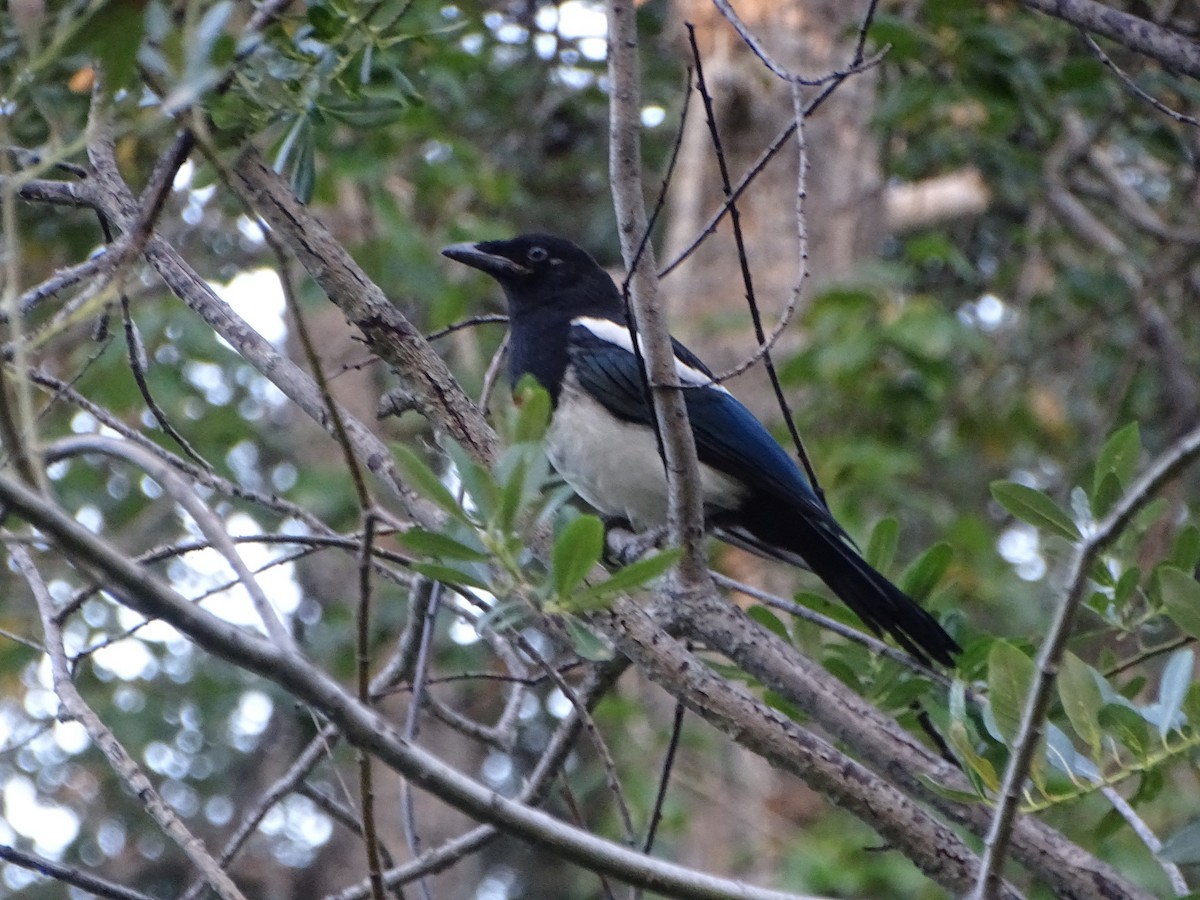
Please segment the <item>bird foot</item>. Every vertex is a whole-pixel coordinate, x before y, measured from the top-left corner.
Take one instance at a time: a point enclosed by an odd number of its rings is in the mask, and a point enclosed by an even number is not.
[[[661,545],[667,535],[667,529],[664,525],[644,532],[634,532],[628,520],[617,518],[611,518],[605,520],[606,532],[606,558],[614,564],[623,566],[632,563],[651,550]]]

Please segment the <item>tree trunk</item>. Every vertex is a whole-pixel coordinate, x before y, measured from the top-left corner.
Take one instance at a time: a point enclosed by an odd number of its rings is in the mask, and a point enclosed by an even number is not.
[[[881,179],[878,146],[869,125],[876,90],[874,73],[865,71],[846,80],[805,126],[808,159],[806,211],[810,275],[804,287],[805,298],[827,284],[853,276],[859,263],[873,254],[882,236]],[[708,0],[676,0],[679,18],[693,23],[729,169],[735,183],[794,115],[790,86],[770,73]],[[754,346],[729,219],[686,264],[663,283],[676,323],[697,343],[716,369],[729,367],[750,353]],[[794,141],[760,174],[739,205],[755,289],[767,326],[785,305],[800,272],[797,235],[797,152]],[[861,8],[833,0],[741,0],[737,12],[775,60],[808,78],[845,67],[852,55]],[[668,213],[665,258],[670,259],[692,241],[723,200],[721,180],[702,106],[696,101],[688,120]],[[705,335],[735,321],[739,337],[705,346]]]

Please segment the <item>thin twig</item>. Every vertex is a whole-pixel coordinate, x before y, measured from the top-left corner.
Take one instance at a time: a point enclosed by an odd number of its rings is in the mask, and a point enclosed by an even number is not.
[[[858,630],[793,601],[773,594],[715,571],[710,571],[715,583],[755,598],[768,606],[778,609],[865,647],[875,654],[890,659],[946,688],[950,688],[951,680],[944,674],[928,666],[901,650],[892,647],[874,636]]]
[[[82,889],[92,895],[109,900],[156,900],[151,896],[105,880],[91,874],[55,861],[5,845],[0,844],[0,859],[19,867],[38,872],[65,884]]]
[[[429,333],[425,335],[425,341],[433,341],[461,330],[485,324],[507,324],[510,318],[504,314],[480,314],[458,321]]]
[[[120,295],[120,300],[129,365],[139,392],[155,420],[166,435],[172,439],[187,456],[207,471],[212,472],[214,468],[186,439],[173,425],[153,396],[146,375],[146,359],[145,348],[131,313],[128,296],[123,290]]]
[[[727,0],[713,0],[714,4],[734,29],[745,44],[760,60],[770,72],[786,82],[805,86],[814,87],[838,83],[849,76],[863,71],[877,64],[885,56],[886,50],[880,52],[867,61],[857,57],[846,69],[835,70],[824,75],[808,78],[795,73],[775,61],[751,30],[747,27]]]
[[[32,288],[27,289],[19,298],[18,307],[21,314],[26,315],[33,311],[44,301],[82,281],[93,279],[104,271],[116,261],[112,255],[99,252],[78,264],[56,271],[53,275]],[[1,321],[6,321],[7,313],[3,313],[5,317]]]
[[[632,264],[627,267],[627,273],[620,287],[622,297],[628,298],[629,284],[633,274],[641,260],[654,231],[654,227],[666,205],[666,200],[680,154],[686,129],[687,119],[692,94],[691,87],[692,71],[689,67],[685,82],[684,99],[675,136],[665,172],[660,182],[659,191],[649,218],[649,222],[633,257]],[[641,352],[635,348],[635,353]]]
[[[564,780],[560,789],[560,794],[569,813],[571,818],[579,829],[588,829],[588,823],[583,815],[573,791],[568,781]],[[603,896],[607,900],[616,900],[612,887],[607,877],[602,873],[597,873],[600,886]]]
[[[370,700],[370,629],[372,554],[374,539],[375,517],[369,509],[364,509],[362,545],[359,560],[359,600],[356,611],[357,639],[356,644],[357,656],[358,700],[366,705]],[[361,749],[358,754],[361,823],[361,830],[367,858],[369,879],[371,883],[374,900],[384,900],[384,888],[374,808],[374,796],[371,757]],[[343,447],[351,453],[347,444]]]
[[[797,128],[795,119],[782,129],[742,177],[734,188],[730,198],[719,207],[688,245],[680,251],[672,261],[659,271],[659,277],[664,278],[686,261],[715,230],[717,226],[729,212],[730,203],[740,197],[775,156],[785,147]],[[859,71],[870,67],[862,64],[868,28],[879,0],[871,0],[860,28],[853,59]],[[814,114],[847,78],[839,77],[826,84],[818,94],[805,105],[802,118],[807,118]]]
[[[310,799],[324,812],[357,837],[364,838],[362,823],[353,810],[308,782],[302,782],[297,787],[297,793]],[[390,853],[381,842],[378,849],[382,865],[387,870],[395,869],[395,863]],[[393,885],[391,895],[398,900],[404,900],[402,888],[398,885]]]
[[[511,339],[511,332],[506,332],[490,361],[485,371],[480,393],[479,405],[486,413],[490,413],[490,403],[495,386],[498,381],[509,346]]]
[[[803,122],[802,98],[798,81],[792,85],[796,105],[795,114],[796,134],[799,157],[797,180],[798,270],[797,281],[789,295],[784,309],[769,336],[765,332],[754,291],[739,210],[733,197],[732,185],[711,98],[704,77],[700,51],[696,41],[694,27],[688,23],[689,42],[692,50],[697,79],[697,88],[703,100],[709,131],[728,208],[745,294],[758,346],[752,354],[733,369],[712,379],[718,383],[745,371],[761,359],[767,372],[776,400],[797,452],[813,489],[824,505],[825,497],[806,449],[797,429],[771,356],[771,350],[790,323],[803,293],[803,288],[808,276],[808,248],[805,204],[808,161]]]
[[[430,653],[443,587],[440,582],[432,582],[428,603],[424,607],[419,634],[418,650],[411,680],[412,689],[404,725],[404,736],[406,741],[414,742],[419,732],[420,712],[426,688],[425,682],[430,662]],[[405,839],[410,854],[414,857],[420,856],[420,838],[417,832],[412,782],[406,778],[401,785],[401,802]],[[418,889],[425,900],[431,900],[432,896],[426,878],[418,880]]]
[[[1189,36],[1135,15],[1124,12],[1111,5],[1091,0],[1019,0],[1022,5],[1050,16],[1058,18],[1075,26],[1101,35],[1156,60],[1169,69],[1194,78],[1200,78],[1200,46]]]
[[[1101,792],[1117,812],[1144,843],[1159,864],[1171,885],[1176,897],[1183,897],[1189,893],[1189,886],[1179,866],[1162,858],[1161,853],[1163,846],[1162,842],[1132,806],[1114,786],[1106,785],[1101,787]]]
[[[1200,128],[1200,120],[1174,110],[1140,87],[1127,73],[1123,71],[1099,45],[1092,36],[1080,27],[1079,33],[1092,53],[1108,68],[1112,71],[1131,93],[1148,103],[1160,112],[1164,114],[1178,122]]]
[[[232,835],[227,840],[218,858],[218,863],[223,869],[230,865],[270,810],[285,797],[294,791],[328,753],[339,738],[336,728],[326,725],[301,751],[288,770],[263,792],[258,801],[244,816]],[[180,900],[196,900],[204,888],[204,881],[196,881],[181,895]]]
[[[254,808],[244,816],[242,822],[223,848],[219,861],[226,868],[237,855],[269,811],[306,779],[321,760],[332,755],[333,746],[342,738],[338,728],[325,724],[310,741],[289,769],[265,791]],[[371,696],[374,701],[385,695],[405,666],[403,651],[404,646],[402,641],[392,658],[374,678],[371,685]],[[197,882],[190,887],[180,900],[196,900],[203,887],[202,882]],[[420,585],[428,585],[428,581],[421,579],[413,587],[413,592],[420,594],[424,591]],[[371,884],[368,878],[362,897],[370,896]]]
[[[55,691],[61,705],[60,719],[78,721],[109,762],[114,771],[142,803],[147,812],[167,836],[175,842],[189,859],[204,875],[206,881],[223,900],[245,900],[241,892],[204,847],[203,842],[191,833],[155,788],[135,760],[87,703],[74,685],[63,641],[63,631],[56,619],[52,598],[28,551],[21,545],[9,545],[9,553],[34,595],[43,624]]]
[[[99,453],[124,460],[138,467],[160,484],[180,506],[185,509],[206,539],[226,560],[249,595],[266,632],[282,648],[297,649],[294,640],[283,624],[275,608],[242,558],[220,519],[199,497],[190,484],[186,483],[176,471],[138,445],[99,435],[80,435],[61,439],[46,450],[46,459],[52,461],[84,453]]]
[[[1200,427],[1196,427],[1168,447],[1132,486],[1090,533],[1076,544],[1070,567],[1069,586],[1050,625],[1037,658],[1037,672],[1025,704],[985,843],[985,850],[972,897],[976,900],[991,900],[995,897],[1018,809],[1023,786],[1039,741],[1046,713],[1052,698],[1058,670],[1076,614],[1086,594],[1093,562],[1122,532],[1136,513],[1200,454]]]
[[[499,836],[500,832],[495,826],[484,824],[429,850],[422,855],[385,874],[385,881],[389,886],[408,883],[420,877],[442,871]],[[540,802],[576,744],[581,725],[579,717],[573,714],[565,719],[550,738],[545,751],[529,776],[518,797],[523,803],[536,804]],[[589,710],[605,695],[628,665],[626,660],[620,659],[591,669],[578,690]],[[361,883],[324,900],[363,900],[368,895],[369,885]]]
[[[660,772],[659,783],[642,847],[644,853],[649,854],[653,848],[664,807],[669,782],[681,736],[686,707],[682,701],[676,700],[669,741]]]

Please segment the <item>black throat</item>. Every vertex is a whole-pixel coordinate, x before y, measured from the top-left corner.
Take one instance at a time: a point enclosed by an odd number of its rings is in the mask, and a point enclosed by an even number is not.
[[[552,402],[556,407],[569,360],[568,337],[571,326],[569,317],[543,308],[512,313],[510,320],[509,374],[511,387],[515,388],[523,376],[529,374],[549,393]]]
[[[603,318],[625,322],[625,305],[613,281],[603,269],[588,260],[585,266],[564,266],[556,283],[523,284],[519,281],[503,281],[510,317],[511,342],[509,352],[510,384],[515,387],[523,376],[530,374],[550,394],[552,402],[557,405],[570,357],[570,333],[573,319],[580,317]]]

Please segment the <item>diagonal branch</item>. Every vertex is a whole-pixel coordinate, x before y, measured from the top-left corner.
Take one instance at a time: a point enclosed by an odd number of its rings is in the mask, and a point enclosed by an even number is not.
[[[40,873],[63,883],[77,887],[103,900],[156,900],[151,896],[108,881],[98,877],[55,861],[5,845],[0,844],[0,859],[16,866]]]
[[[972,790],[960,773],[888,717],[787,642],[750,620],[744,613],[715,594],[707,594],[689,603],[686,616],[680,617],[685,633],[728,657],[737,666],[803,710],[829,736],[909,796],[933,808],[949,820],[982,837],[987,831],[991,813],[983,804],[954,801],[929,785],[942,785],[961,793]],[[1120,874],[1037,819],[1020,820],[1014,835],[1014,856],[1039,879],[1064,896],[1079,898],[1131,898],[1150,900],[1151,895],[1133,885]]]
[[[1169,447],[1131,487],[1114,507],[1076,547],[1070,569],[1069,587],[1052,622],[1037,659],[1037,673],[1026,702],[1001,787],[999,799],[986,840],[984,860],[973,896],[979,900],[989,900],[993,896],[1008,849],[1024,783],[1043,729],[1044,720],[1052,698],[1059,666],[1077,613],[1086,593],[1093,562],[1125,529],[1134,515],[1157,494],[1160,489],[1200,456],[1200,427],[1196,427]]]
[[[34,595],[42,621],[46,640],[46,651],[49,655],[55,692],[63,708],[60,717],[76,720],[83,725],[88,735],[108,760],[114,771],[142,802],[147,812],[202,873],[209,884],[223,900],[245,900],[241,892],[208,852],[201,841],[191,833],[159,793],[134,759],[100,718],[87,704],[74,685],[63,641],[63,636],[49,592],[27,549],[18,545],[10,545],[9,553]]]
[[[980,860],[950,827],[937,820],[886,779],[840,752],[831,744],[720,678],[713,670],[660,630],[644,609],[632,601],[622,600],[600,618],[614,641],[639,669],[716,727],[773,764],[800,777],[878,832],[893,847],[899,850],[931,878],[958,894],[970,887]],[[704,627],[698,621],[702,605],[689,597],[684,627],[698,634]],[[713,607],[728,607],[711,589],[707,593]],[[1006,885],[1001,896],[1012,898],[1021,896]],[[672,602],[683,603],[684,599],[676,596]]]
[[[225,559],[248,594],[267,634],[282,648],[299,653],[294,640],[255,577],[239,553],[233,540],[218,517],[196,493],[193,487],[175,469],[138,445],[101,435],[79,435],[58,441],[46,450],[46,459],[50,461],[87,453],[97,453],[124,460],[136,466],[162,486],[174,501],[188,513],[204,537]]]
[[[352,324],[361,331],[369,346],[392,367],[412,394],[421,412],[434,426],[443,429],[480,460],[489,461],[495,456],[496,438],[479,409],[461,389],[440,356],[319,221],[292,193],[283,179],[268,166],[253,147],[246,148],[234,163],[234,174],[248,200]]]
[[[119,550],[82,526],[53,503],[12,478],[0,475],[0,500],[42,533],[76,564],[105,573],[110,591],[126,605],[148,617],[161,618],[194,641],[203,650],[269,680],[316,709],[342,731],[350,744],[373,754],[390,767],[473,818],[497,825],[525,841],[552,849],[555,854],[578,865],[645,888],[697,900],[727,900],[730,896],[751,900],[797,900],[795,895],[750,886],[650,857],[568,825],[553,816],[490,790],[419,746],[408,743],[389,721],[297,654],[282,652],[273,642],[250,633],[191,604],[161,580],[126,558]]]
[[[1157,24],[1092,0],[1020,0],[1021,4],[1031,9],[1062,20],[1083,30],[1102,35],[1130,49],[1153,58],[1167,68],[1200,80],[1200,45],[1176,32]]]

